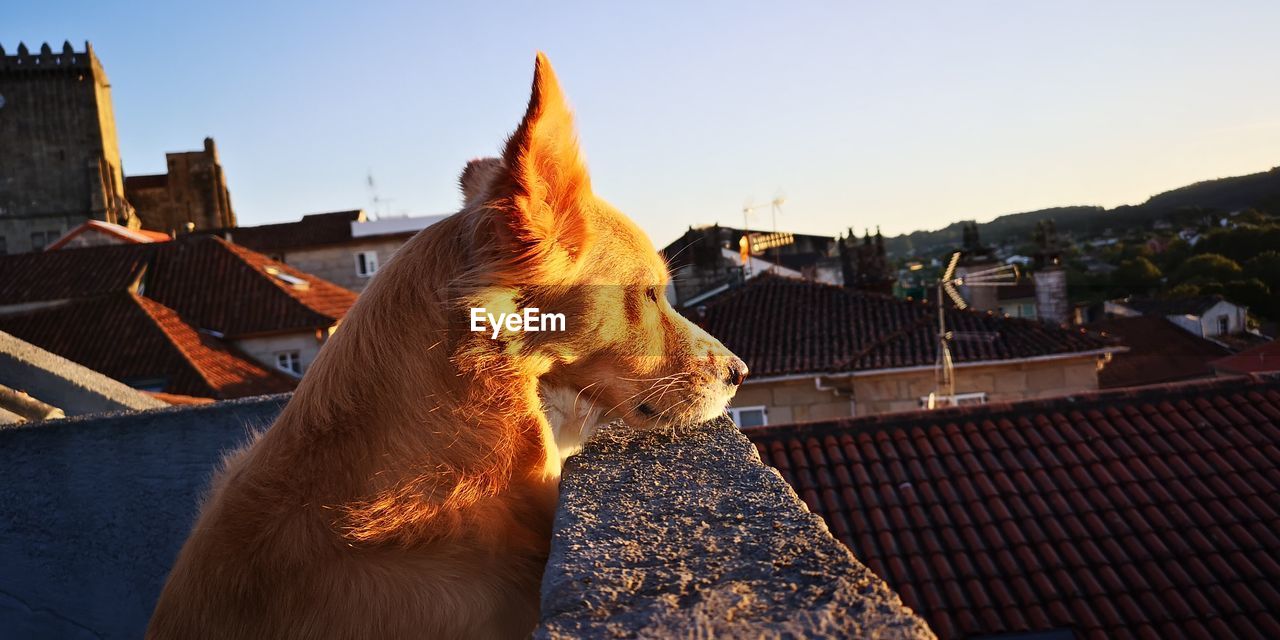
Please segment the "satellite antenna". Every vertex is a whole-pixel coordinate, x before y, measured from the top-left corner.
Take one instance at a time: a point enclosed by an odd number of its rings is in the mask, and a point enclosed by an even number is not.
[[[950,344],[955,341],[980,341],[993,342],[998,335],[990,332],[955,332],[947,330],[944,295],[961,311],[969,307],[956,287],[991,287],[1012,286],[1018,283],[1019,273],[1016,265],[1008,264],[956,276],[956,269],[963,252],[954,252],[949,260],[947,266],[937,284],[937,298],[936,302],[938,321],[938,348],[935,373],[935,389],[927,398],[927,409],[938,408],[943,401],[955,403],[954,360]]]

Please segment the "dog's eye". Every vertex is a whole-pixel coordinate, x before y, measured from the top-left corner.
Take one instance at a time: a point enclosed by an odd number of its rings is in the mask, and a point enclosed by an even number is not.
[[[649,287],[646,291],[646,297],[652,302],[658,302],[658,292],[657,287]]]

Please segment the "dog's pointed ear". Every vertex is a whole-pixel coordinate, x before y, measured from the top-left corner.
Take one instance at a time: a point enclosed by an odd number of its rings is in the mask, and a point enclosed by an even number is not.
[[[511,229],[519,240],[546,249],[553,244],[573,257],[580,254],[592,237],[584,206],[591,193],[590,180],[578,146],[572,114],[565,100],[554,72],[545,55],[539,51],[536,60],[531,98],[524,118],[507,142],[502,161],[509,179],[505,181],[513,217]]]

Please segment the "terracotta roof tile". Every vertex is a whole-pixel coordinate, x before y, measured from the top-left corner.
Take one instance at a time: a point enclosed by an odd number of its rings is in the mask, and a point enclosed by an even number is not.
[[[1280,609],[1279,508],[1274,500],[1280,489],[1280,379],[1222,378],[1043,400],[747,429],[765,461],[780,468],[794,487],[802,468],[808,493],[843,497],[813,501],[814,510],[828,520],[850,523],[832,530],[925,616],[941,638],[1072,628],[1079,637],[1267,637],[1278,628],[1273,612]]]
[[[355,293],[316,277],[295,270],[262,255],[211,236],[194,235],[167,242],[81,248],[0,257],[0,306],[80,298],[133,291],[179,312],[184,319],[197,327],[233,336],[326,328],[339,321],[356,299]],[[302,282],[300,287],[291,286],[280,275]]]
[[[0,317],[0,329],[101,373],[129,384],[159,384],[165,393],[208,398],[230,398],[290,391],[295,385],[293,379],[279,372],[269,370],[220,340],[183,322],[176,312],[152,300],[127,292],[82,299],[21,314]]]
[[[936,317],[934,305],[849,290],[842,287],[766,274],[708,301],[685,313],[747,362],[755,376],[867,370],[934,365],[936,349]],[[955,360],[960,363],[1021,358],[1098,350],[1112,344],[1099,336],[1027,320],[948,308],[948,327],[956,332],[984,336],[979,340],[957,340],[954,344]]]

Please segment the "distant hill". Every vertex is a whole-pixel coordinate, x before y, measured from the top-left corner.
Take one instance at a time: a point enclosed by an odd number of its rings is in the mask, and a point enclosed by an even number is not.
[[[1011,241],[1030,241],[1036,223],[1045,219],[1053,219],[1059,232],[1088,236],[1100,234],[1108,228],[1118,230],[1140,226],[1148,226],[1158,219],[1174,217],[1178,212],[1213,211],[1231,211],[1249,207],[1280,214],[1280,166],[1265,172],[1204,181],[1157,194],[1140,205],[1127,205],[1109,209],[1098,206],[1068,206],[1004,215],[979,225],[980,234],[985,244],[999,244]],[[941,229],[930,231],[919,231],[886,239],[886,249],[895,256],[922,254],[958,246],[962,239],[962,222],[955,222]]]

